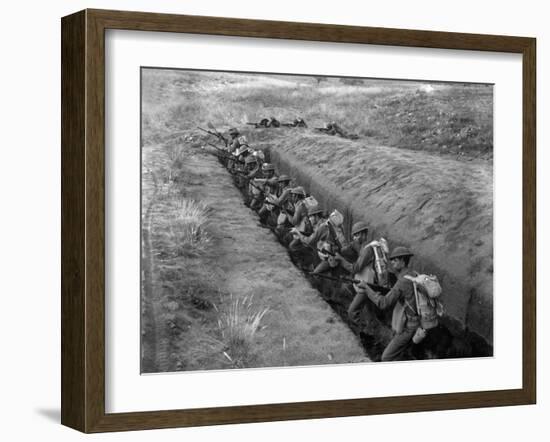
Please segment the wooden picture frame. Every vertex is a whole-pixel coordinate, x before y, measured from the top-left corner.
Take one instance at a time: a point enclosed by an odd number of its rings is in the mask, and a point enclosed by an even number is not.
[[[62,424],[86,432],[98,432],[301,419],[528,404],[536,403],[536,204],[536,42],[534,38],[316,24],[99,10],[85,10],[62,18],[62,366]],[[523,356],[523,381],[520,389],[291,403],[109,414],[105,412],[105,106],[105,29],[136,30],[316,41],[500,52],[521,54],[523,67]]]

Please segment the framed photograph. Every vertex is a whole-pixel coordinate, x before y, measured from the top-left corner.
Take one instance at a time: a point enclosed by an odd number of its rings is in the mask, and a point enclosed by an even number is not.
[[[535,114],[536,42],[533,38],[97,10],[87,10],[62,18],[62,423],[85,433],[528,404],[536,401],[536,199]]]

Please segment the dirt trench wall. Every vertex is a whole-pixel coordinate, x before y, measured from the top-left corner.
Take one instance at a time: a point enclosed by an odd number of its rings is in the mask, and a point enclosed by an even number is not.
[[[467,330],[478,334],[492,347],[493,333],[493,251],[492,163],[475,163],[382,147],[364,146],[357,142],[322,135],[292,134],[259,144],[267,150],[278,171],[289,175],[317,199],[325,210],[337,209],[345,215],[347,234],[353,222],[361,219],[369,224],[371,237],[385,236],[392,248],[397,245],[408,245],[415,253],[413,266],[418,272],[437,274],[443,288],[442,300],[447,313],[446,324],[456,336]]]

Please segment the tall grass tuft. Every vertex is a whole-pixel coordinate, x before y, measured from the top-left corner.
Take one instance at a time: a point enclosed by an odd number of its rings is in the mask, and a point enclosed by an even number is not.
[[[207,230],[208,220],[208,207],[201,202],[196,201],[183,198],[172,213],[168,224],[169,228],[171,251],[175,256],[187,256],[205,252],[212,239]]]
[[[234,366],[239,368],[248,367],[253,360],[254,356],[252,349],[253,340],[263,318],[268,312],[269,308],[262,308],[255,305],[253,296],[246,296],[241,298],[230,295],[230,299],[227,308],[219,312],[218,324],[223,340],[226,345],[225,357],[232,362]]]

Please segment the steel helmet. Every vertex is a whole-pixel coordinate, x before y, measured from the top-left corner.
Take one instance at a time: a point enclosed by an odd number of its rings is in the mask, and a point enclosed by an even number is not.
[[[304,197],[306,197],[306,193],[303,187],[301,186],[295,187],[297,188],[292,189],[290,193],[293,194],[300,195]]]
[[[237,129],[233,127],[229,129],[229,134],[232,135],[239,135],[239,133]]]
[[[262,166],[262,171],[267,171],[271,170],[274,171],[275,169],[275,167],[270,163],[264,163]]]
[[[396,258],[410,256],[414,256],[414,254],[407,247],[399,246],[393,250],[393,251],[389,258],[390,260]]]
[[[246,154],[250,152],[250,150],[249,146],[246,145],[242,147],[237,151],[237,155],[241,155]]]
[[[318,206],[315,206],[308,209],[308,216],[312,216],[317,214],[321,214],[323,213],[323,209]]]
[[[353,224],[351,233],[354,235],[361,232],[366,231],[368,232],[368,225],[364,222],[360,221]]]
[[[265,155],[263,151],[261,150],[255,150],[253,153],[253,155],[257,157],[263,161],[265,160]]]
[[[279,176],[278,181],[279,182],[290,182],[291,180],[291,178],[287,175],[283,174]]]

